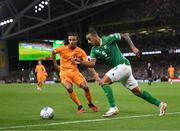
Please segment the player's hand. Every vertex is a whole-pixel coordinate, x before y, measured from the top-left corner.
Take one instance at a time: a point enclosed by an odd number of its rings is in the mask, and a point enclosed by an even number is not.
[[[77,58],[73,58],[72,61],[73,63],[77,65],[77,64],[81,64],[82,60],[81,59],[76,57]]]
[[[137,57],[140,58],[140,52],[138,48],[134,47],[132,50]]]

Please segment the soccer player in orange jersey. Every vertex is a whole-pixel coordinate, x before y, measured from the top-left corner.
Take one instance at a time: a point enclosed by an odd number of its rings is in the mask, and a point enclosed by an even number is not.
[[[37,74],[37,83],[38,81],[37,86],[37,88],[40,92],[42,89],[42,85],[43,83],[46,79],[47,75],[46,70],[44,66],[44,64],[43,66],[41,61],[38,61],[38,65],[36,65],[35,71]]]
[[[78,112],[80,113],[84,112],[83,106],[82,105],[76,94],[73,90],[73,83],[74,83],[78,86],[84,90],[84,94],[88,102],[88,106],[95,112],[99,111],[98,110],[96,106],[92,103],[92,97],[86,80],[83,76],[79,71],[76,63],[73,62],[74,58],[79,58],[83,60],[87,60],[87,56],[86,54],[81,48],[77,47],[77,44],[79,44],[79,39],[77,34],[75,33],[71,33],[67,35],[69,36],[68,37],[67,41],[64,46],[60,46],[55,49],[52,53],[53,62],[55,67],[58,67],[58,65],[56,61],[56,54],[60,54],[61,57],[60,62],[60,77],[62,85],[65,87],[70,96],[70,97],[75,103],[78,107]]]
[[[171,64],[170,67],[168,69],[168,75],[170,83],[173,84],[172,80],[174,77],[174,72],[175,70],[173,66]]]

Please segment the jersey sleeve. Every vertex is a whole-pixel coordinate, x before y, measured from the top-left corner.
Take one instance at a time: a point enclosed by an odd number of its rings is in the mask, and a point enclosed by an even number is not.
[[[61,53],[62,49],[63,51],[63,46],[60,46],[55,49],[54,50],[55,53],[58,54],[56,53]]]
[[[90,57],[96,59],[97,59],[96,53],[95,53],[93,48],[92,48],[90,53]]]
[[[113,33],[115,34],[111,34],[110,33],[109,38],[111,41],[119,42],[121,40],[121,36],[120,33]]]

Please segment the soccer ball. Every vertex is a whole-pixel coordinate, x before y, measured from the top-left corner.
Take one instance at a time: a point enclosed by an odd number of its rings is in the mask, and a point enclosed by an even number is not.
[[[43,108],[40,112],[40,116],[42,119],[49,120],[53,118],[54,116],[54,110],[50,107],[47,106]]]

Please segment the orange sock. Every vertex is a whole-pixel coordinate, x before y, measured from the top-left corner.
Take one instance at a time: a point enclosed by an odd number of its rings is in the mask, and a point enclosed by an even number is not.
[[[91,94],[90,91],[86,91],[84,92],[87,100],[88,100],[88,104],[90,104],[92,100]]]
[[[77,96],[75,92],[71,92],[73,93],[69,93],[70,96],[73,101],[79,106],[81,105],[81,103]]]

